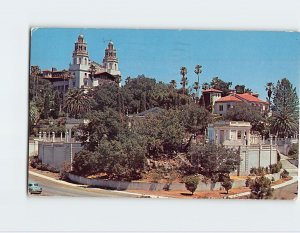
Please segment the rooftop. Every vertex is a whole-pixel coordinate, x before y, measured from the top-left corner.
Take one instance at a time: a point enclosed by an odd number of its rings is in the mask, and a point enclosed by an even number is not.
[[[204,93],[210,92],[214,92],[223,93],[221,92],[223,91],[212,88],[207,89],[202,91]]]
[[[228,95],[230,96],[226,96],[216,100],[215,102],[242,102],[240,99],[232,95]]]

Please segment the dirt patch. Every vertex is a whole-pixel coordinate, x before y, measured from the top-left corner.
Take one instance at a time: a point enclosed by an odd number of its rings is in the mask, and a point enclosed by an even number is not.
[[[281,184],[292,179],[292,177],[288,177],[286,178],[285,178],[272,182],[271,186],[272,186],[276,185]]]
[[[35,168],[29,167],[29,171],[30,171],[43,175],[59,180],[59,178],[60,174],[58,173],[51,172],[49,171],[45,171],[39,170]]]
[[[241,187],[243,188],[230,189],[228,195],[225,190],[207,191],[196,191],[192,196],[190,192],[186,191],[177,190],[163,191],[151,191],[131,190],[127,190],[134,193],[139,193],[145,195],[151,195],[167,197],[171,198],[175,198],[204,199],[222,199],[227,197],[227,196],[236,194],[250,191],[251,190],[247,187]]]

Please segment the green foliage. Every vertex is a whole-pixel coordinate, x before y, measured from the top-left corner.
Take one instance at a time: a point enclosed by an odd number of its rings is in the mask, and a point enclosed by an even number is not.
[[[70,89],[67,93],[64,103],[64,107],[65,111],[70,115],[68,116],[76,118],[82,117],[90,110],[91,106],[91,101],[90,97],[87,93],[86,94],[84,89]]]
[[[298,132],[299,110],[299,102],[296,90],[293,86],[288,79],[285,78],[280,81],[278,81],[273,93],[273,105],[271,106],[273,113],[270,121],[271,127],[271,132],[278,135],[280,137],[288,137],[293,135]]]
[[[156,114],[151,114],[142,119],[138,123],[137,121],[133,130],[137,133],[144,136],[147,143],[147,151],[150,156],[157,156],[161,153],[167,153],[171,154],[173,151],[177,152],[182,142],[184,135],[184,129],[182,125],[178,116],[178,111],[172,110],[167,111],[163,110]]]
[[[182,107],[178,110],[182,110],[179,113],[180,120],[183,124],[185,128],[186,131],[190,133],[203,133],[209,123],[212,123],[213,118],[212,117],[211,113],[208,111],[203,107],[199,107],[199,105],[192,103],[185,107]]]
[[[228,95],[230,88],[232,84],[232,82],[225,82],[217,77],[214,77],[211,82],[210,85],[211,88],[217,89],[222,91],[222,96],[224,96]]]
[[[283,178],[288,178],[289,174],[289,172],[288,171],[284,169],[282,173],[281,171],[280,177]]]
[[[299,155],[299,143],[294,143],[296,144],[292,144],[290,149],[288,155],[294,159],[298,159]]]
[[[196,190],[200,180],[198,176],[187,176],[183,178],[184,184],[185,182],[186,189],[192,193],[192,195],[194,194],[195,190]]]
[[[228,195],[228,191],[232,188],[232,180],[228,179],[225,179],[221,184],[223,188],[224,186],[225,191],[226,189],[226,191]]]
[[[247,177],[246,182],[245,180],[245,185],[246,187],[250,187],[252,181],[251,177]]]
[[[57,119],[59,117],[60,109],[61,102],[60,97],[58,92],[56,91],[54,95],[53,106],[53,111],[52,115],[54,119]]]
[[[250,195],[250,199],[269,199],[272,197],[273,189],[272,187],[271,189],[271,180],[264,176],[260,176],[262,177],[258,177],[250,183],[251,194]]]
[[[43,113],[43,117],[44,119],[48,119],[50,111],[50,99],[49,95],[46,95],[44,99],[44,104]]]
[[[252,131],[256,131],[262,134],[263,134],[265,130],[266,118],[264,117],[264,113],[261,113],[260,109],[250,105],[242,103],[235,106],[235,107],[228,110],[224,117],[225,120],[240,121],[245,121],[250,122],[252,127],[251,129]]]
[[[95,151],[96,147],[99,146],[101,140],[105,138],[109,140],[115,140],[122,130],[126,130],[125,129],[120,120],[119,115],[115,110],[108,108],[104,112],[98,111],[93,111],[87,114],[86,117],[90,122],[87,124],[81,124],[78,129],[80,133],[76,138],[77,140],[82,141],[85,146],[85,148],[91,151]]]
[[[196,173],[199,173],[207,177],[212,179],[213,183],[219,181],[220,175],[224,174],[228,174],[233,171],[237,169],[240,162],[240,158],[239,153],[235,150],[227,148],[223,146],[210,143],[202,145],[198,145],[192,146],[188,154],[188,158],[192,166],[192,170]]]

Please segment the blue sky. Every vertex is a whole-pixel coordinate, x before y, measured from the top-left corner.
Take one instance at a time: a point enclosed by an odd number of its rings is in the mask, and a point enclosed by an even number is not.
[[[254,91],[259,93],[261,98],[265,99],[266,95],[264,86],[268,82],[276,83],[279,79],[287,77],[298,90],[300,70],[300,34],[295,32],[222,31],[173,30],[99,29],[63,29],[40,28],[32,32],[31,45],[31,65],[38,65],[43,69],[54,67],[61,69],[67,69],[71,60],[74,43],[81,32],[88,44],[88,50],[91,60],[102,62],[104,51],[109,40],[113,41],[116,48],[123,80],[128,76],[135,77],[140,74],[168,83],[173,79],[180,83],[180,66],[187,66],[189,86],[197,79],[194,70],[195,64],[203,65],[200,83],[209,82],[213,77],[217,76],[225,81],[232,81],[232,88],[237,84],[243,84]]]

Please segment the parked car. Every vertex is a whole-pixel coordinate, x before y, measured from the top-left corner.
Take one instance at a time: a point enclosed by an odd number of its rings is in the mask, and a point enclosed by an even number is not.
[[[28,185],[28,191],[30,194],[37,193],[35,194],[40,194],[42,191],[42,187],[40,187],[38,183],[34,182],[29,182]]]

